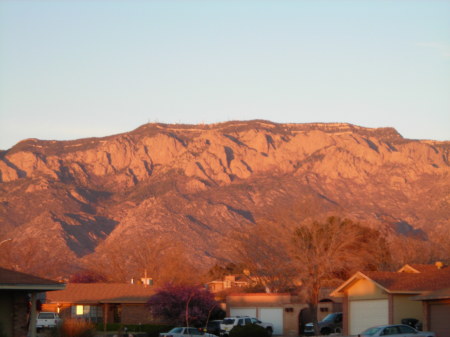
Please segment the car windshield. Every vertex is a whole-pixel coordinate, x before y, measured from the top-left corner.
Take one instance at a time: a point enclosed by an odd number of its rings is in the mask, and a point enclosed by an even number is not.
[[[39,319],[52,319],[54,318],[54,314],[52,313],[40,313],[38,316]]]
[[[233,324],[235,320],[236,319],[231,318],[228,318],[224,319],[222,323],[225,324]]]
[[[329,314],[321,321],[334,321],[334,320],[336,316],[336,314]]]
[[[183,329],[182,327],[177,327],[172,329],[168,332],[171,333],[182,333]]]
[[[368,335],[370,336],[375,334],[381,330],[381,328],[379,327],[374,327],[370,328],[361,333],[361,335]]]

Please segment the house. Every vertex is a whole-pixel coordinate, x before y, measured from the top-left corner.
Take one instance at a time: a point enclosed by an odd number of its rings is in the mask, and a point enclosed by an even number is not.
[[[231,293],[226,298],[226,312],[227,316],[248,316],[257,318],[262,321],[274,324],[274,335],[293,335],[298,336],[302,331],[305,324],[311,322],[311,315],[307,304],[301,301],[298,296],[287,293]],[[330,313],[342,310],[339,300],[333,299],[328,296],[329,290],[326,295],[322,291],[318,308],[318,314],[319,320]]]
[[[424,320],[423,329],[426,330],[435,332],[440,337],[450,337],[450,287],[434,291],[425,292],[420,295],[412,298],[414,300],[423,302],[424,314]]]
[[[229,289],[236,288],[241,288],[246,287],[250,285],[249,279],[247,276],[243,275],[227,275],[221,280],[215,280],[208,283],[207,284],[207,289],[212,293],[216,293],[224,291]]]
[[[430,292],[436,291],[450,287],[450,268],[439,265],[406,265],[396,272],[373,271],[356,273],[332,292],[330,296],[340,296],[344,298],[343,304],[344,320],[344,334],[357,335],[367,328],[375,325],[386,324],[399,324],[404,318],[414,318],[427,323],[427,317],[420,300],[414,300],[414,297]]]
[[[49,291],[61,290],[65,288],[65,284],[8,269],[0,268],[0,335],[8,337],[36,336],[36,301],[38,293]]]
[[[59,312],[62,318],[74,318],[83,319],[97,323],[117,323],[130,324],[149,323],[152,319],[148,310],[146,304],[149,299],[154,293],[154,288],[141,284],[109,283],[71,283],[63,290],[47,293],[47,297],[42,310]]]

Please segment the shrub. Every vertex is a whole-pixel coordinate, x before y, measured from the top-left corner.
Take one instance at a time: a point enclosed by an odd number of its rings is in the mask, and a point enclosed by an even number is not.
[[[52,335],[55,337],[94,337],[96,332],[95,325],[91,323],[82,320],[70,319],[65,319],[59,326],[52,331]]]
[[[266,329],[258,325],[254,324],[248,324],[250,325],[240,326],[235,326],[230,332],[230,337],[269,337],[269,334]]]

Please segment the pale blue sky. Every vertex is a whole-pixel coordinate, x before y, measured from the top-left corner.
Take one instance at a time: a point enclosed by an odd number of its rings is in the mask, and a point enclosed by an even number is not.
[[[131,130],[147,122],[184,123],[212,123],[231,120],[265,119],[277,122],[345,122],[368,127],[393,126],[406,138],[450,140],[450,1],[376,0],[247,1],[243,0],[86,1],[80,0],[43,1],[1,0],[0,5],[0,149],[7,149],[24,138],[56,139],[60,140],[109,135]]]

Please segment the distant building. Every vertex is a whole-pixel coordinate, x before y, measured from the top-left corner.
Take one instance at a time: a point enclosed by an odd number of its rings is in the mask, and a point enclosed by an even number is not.
[[[218,293],[224,291],[228,289],[237,288],[243,288],[249,286],[252,282],[247,276],[243,275],[227,275],[221,280],[215,280],[207,283],[207,288],[210,292],[214,293]]]
[[[149,323],[153,321],[149,311],[146,307],[146,303],[155,291],[153,287],[149,287],[143,284],[109,283],[73,283],[67,285],[67,289],[48,293],[46,302],[43,306],[43,310],[50,311],[59,312],[62,318],[73,318],[82,319],[96,323],[117,323],[130,324]]]

